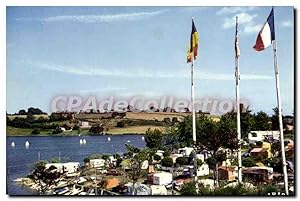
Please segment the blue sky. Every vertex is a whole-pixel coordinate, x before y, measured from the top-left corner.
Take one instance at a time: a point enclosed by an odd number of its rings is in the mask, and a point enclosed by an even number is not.
[[[78,94],[83,96],[96,95],[99,99],[114,95],[121,96],[142,95],[151,96],[172,95],[189,99],[190,95],[190,68],[186,63],[186,52],[191,29],[191,17],[193,17],[200,37],[199,48],[199,56],[196,62],[196,71],[195,92],[197,97],[217,97],[234,99],[235,95],[234,66],[234,49],[235,15],[239,16],[240,27],[239,36],[241,53],[240,64],[241,77],[240,90],[241,98],[249,100],[251,109],[255,111],[261,110],[271,113],[276,104],[276,97],[273,62],[273,53],[271,47],[262,52],[255,52],[252,47],[259,31],[269,14],[271,7],[7,7],[7,112],[12,113],[31,106],[38,107],[49,113],[52,98],[58,95],[69,95]],[[293,7],[275,7],[275,18],[276,38],[278,45],[278,61],[280,72],[282,106],[284,114],[291,114],[294,110],[294,24]]]

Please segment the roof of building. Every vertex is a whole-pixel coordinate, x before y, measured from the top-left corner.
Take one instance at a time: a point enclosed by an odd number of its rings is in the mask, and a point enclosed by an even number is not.
[[[250,153],[254,153],[255,152],[256,153],[269,151],[265,148],[253,148],[250,152]]]
[[[221,170],[230,171],[234,171],[234,167],[223,166],[219,166],[218,169]]]

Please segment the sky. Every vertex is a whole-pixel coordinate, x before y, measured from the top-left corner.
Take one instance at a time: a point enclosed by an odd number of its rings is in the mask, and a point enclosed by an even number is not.
[[[191,18],[193,17],[199,36],[199,55],[195,63],[195,92],[196,98],[211,97],[217,97],[222,99],[235,98],[235,63],[234,54],[235,16],[239,16],[240,71],[241,75],[240,88],[240,94],[241,98],[249,101],[251,110],[257,112],[262,110],[270,114],[277,104],[273,60],[273,52],[271,47],[261,52],[257,52],[252,48],[256,40],[257,35],[270,13],[271,7],[7,7],[7,64],[6,68],[7,78],[7,113],[14,113],[29,107],[38,107],[45,111],[50,113],[50,105],[53,98],[59,95],[72,95],[77,94],[83,96],[94,95],[102,99],[111,95],[120,96],[144,95],[156,97],[168,95],[190,99],[190,66],[186,62],[186,53],[189,41],[191,29]],[[283,114],[292,114],[294,110],[294,12],[293,7],[275,7],[275,21],[276,39],[278,50],[278,64],[280,71],[280,82]]]

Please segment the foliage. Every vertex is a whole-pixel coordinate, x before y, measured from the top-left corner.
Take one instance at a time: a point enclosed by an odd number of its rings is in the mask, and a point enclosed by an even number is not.
[[[162,166],[168,167],[172,167],[173,166],[173,162],[172,158],[168,157],[166,157],[162,159],[161,162]]]
[[[196,187],[195,182],[186,182],[188,183],[184,183],[181,188],[180,191],[181,195],[188,196],[192,196],[197,195]]]
[[[104,127],[100,125],[93,125],[89,130],[90,135],[101,134],[103,133],[104,129]]]
[[[265,112],[262,111],[258,112],[258,113],[254,115],[254,128],[252,130],[260,131],[264,131],[272,129],[271,128],[271,124],[268,122],[271,122],[271,119]]]
[[[117,122],[117,123],[116,127],[123,128],[125,127],[125,125],[124,121],[121,121]]]
[[[90,158],[84,158],[83,162],[84,160],[84,163],[88,164],[86,163],[90,163]]]
[[[103,160],[108,160],[110,156],[111,155],[103,154],[102,157]]]
[[[197,166],[200,167],[205,163],[200,159],[197,159]]]
[[[32,134],[36,135],[34,134],[40,134],[40,129],[33,129],[31,133]]]
[[[40,109],[38,108],[29,107],[31,108],[28,108],[28,112],[26,113],[31,114],[33,115],[34,114],[48,114],[44,112]]]
[[[157,161],[161,160],[161,157],[159,155],[155,154],[154,153],[153,159]]]
[[[263,144],[263,142],[259,141],[257,141],[256,144],[257,147],[261,148]]]
[[[255,160],[251,157],[246,157],[248,158],[243,158],[242,161],[242,165],[246,167],[251,167],[256,166],[256,164]]]
[[[279,128],[279,111],[277,107],[273,108],[273,113],[271,117],[272,126],[272,130],[278,130]]]
[[[165,131],[164,132],[163,139],[163,143],[164,147],[170,147],[171,149],[178,148],[179,148],[179,140],[180,142],[179,132],[176,131],[176,126],[172,126],[170,127],[166,127]]]
[[[176,159],[176,163],[180,166],[181,166],[185,165],[186,161],[186,158],[184,157],[179,157]]]
[[[257,195],[263,195],[265,196],[269,194],[267,193],[277,192],[281,192],[281,189],[278,187],[271,184],[266,184],[264,185],[259,185],[257,191]]]
[[[102,157],[102,155],[100,154],[95,153],[90,155],[87,157],[90,159],[101,159]]]
[[[125,144],[125,146],[128,152],[137,153],[141,150],[139,148],[132,146],[134,145],[129,144]]]
[[[215,169],[215,167],[217,163],[217,161],[215,157],[211,157],[207,158],[206,162],[209,166],[210,169]]]
[[[40,162],[36,163],[34,171],[29,175],[27,176],[36,184],[40,187],[40,192],[41,194],[45,194],[46,192],[50,187],[50,186],[55,185],[58,183],[58,180],[56,179],[60,178],[61,174],[60,172],[54,170],[57,168],[55,166],[51,166],[48,168],[45,167],[45,162],[43,161],[38,161]]]
[[[152,149],[158,149],[162,147],[163,141],[163,134],[159,129],[155,129],[153,130],[149,129],[146,131],[145,138],[146,146]]]
[[[52,133],[54,134],[58,134],[63,132],[63,130],[59,127],[58,126],[55,130],[54,129]]]

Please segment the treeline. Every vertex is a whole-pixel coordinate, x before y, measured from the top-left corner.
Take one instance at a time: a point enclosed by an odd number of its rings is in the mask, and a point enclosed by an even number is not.
[[[41,109],[32,107],[29,107],[27,110],[27,111],[24,109],[19,110],[17,114],[16,112],[15,115],[26,115],[30,114],[35,115],[40,115],[44,114],[47,115],[47,113],[42,111]]]

